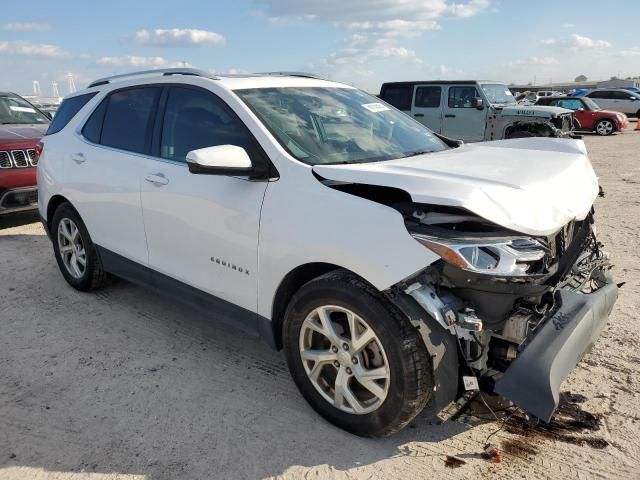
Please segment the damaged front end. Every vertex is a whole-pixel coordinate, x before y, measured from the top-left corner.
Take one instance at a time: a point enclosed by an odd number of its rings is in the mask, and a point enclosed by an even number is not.
[[[409,203],[395,207],[403,213],[408,230],[417,241],[439,255],[442,259],[416,275],[392,287],[386,293],[419,329],[432,356],[436,388],[434,407],[438,412],[462,393],[461,373],[470,371],[478,379],[481,390],[498,394],[518,405],[529,414],[548,422],[558,404],[560,385],[600,334],[617,297],[617,288],[610,275],[611,264],[596,238],[592,212],[584,219],[571,222],[555,234],[544,237],[533,237],[506,230],[460,208],[423,206]]]

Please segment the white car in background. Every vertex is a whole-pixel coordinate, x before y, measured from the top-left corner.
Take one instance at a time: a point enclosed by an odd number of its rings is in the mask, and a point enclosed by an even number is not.
[[[640,118],[640,94],[623,89],[597,89],[589,92],[585,96],[592,99],[602,110],[610,110],[622,113],[633,117]]]
[[[557,405],[560,385],[601,331],[618,294],[604,253],[596,240],[592,207],[599,186],[581,140],[535,138],[464,145],[443,139],[403,113],[356,88],[299,74],[216,76],[192,69],[169,69],[105,78],[63,100],[54,126],[43,139],[38,171],[39,209],[63,278],[82,292],[99,288],[111,276],[121,277],[198,308],[213,319],[227,321],[285,351],[292,378],[312,407],[329,421],[357,435],[386,436],[404,427],[429,403],[436,412],[460,397],[463,385],[508,397],[536,417],[548,422]]]

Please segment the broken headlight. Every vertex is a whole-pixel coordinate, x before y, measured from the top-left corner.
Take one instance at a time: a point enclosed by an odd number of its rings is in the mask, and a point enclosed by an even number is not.
[[[436,238],[420,234],[413,234],[414,238],[423,245],[437,254],[446,262],[459,268],[477,273],[507,276],[520,276],[530,274],[531,267],[545,258],[549,250],[537,240],[529,238],[490,239],[486,240],[476,239],[448,239]]]

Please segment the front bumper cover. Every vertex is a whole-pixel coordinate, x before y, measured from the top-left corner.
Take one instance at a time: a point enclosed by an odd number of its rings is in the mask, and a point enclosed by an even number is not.
[[[618,295],[618,289],[615,284],[609,283],[591,294],[581,294],[568,290],[559,290],[558,295],[560,306],[550,318],[538,329],[533,338],[519,354],[495,385],[494,391],[505,398],[512,401],[528,413],[548,423],[558,405],[560,385],[574,368],[585,352],[591,348],[604,327]]]

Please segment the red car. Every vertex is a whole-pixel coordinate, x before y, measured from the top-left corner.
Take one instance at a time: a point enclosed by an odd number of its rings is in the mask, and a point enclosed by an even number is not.
[[[625,114],[609,110],[602,110],[598,106],[592,99],[585,97],[578,97],[560,96],[558,97],[548,97],[539,99],[536,105],[558,106],[559,107],[573,110],[580,125],[580,130],[592,131],[600,135],[606,136],[629,127],[629,121]]]
[[[50,121],[49,117],[24,99],[14,93],[0,92],[0,215],[37,208],[37,191],[36,174],[38,142],[47,130]]]

